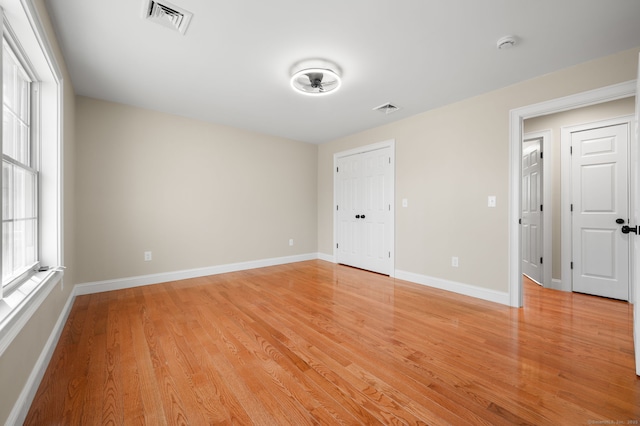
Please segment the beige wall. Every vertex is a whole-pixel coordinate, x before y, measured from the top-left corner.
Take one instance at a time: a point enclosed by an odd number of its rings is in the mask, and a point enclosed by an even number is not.
[[[508,292],[508,265],[509,110],[637,78],[638,48],[563,70],[360,133],[321,145],[318,154],[318,252],[333,255],[333,154],[351,148],[390,139],[396,139],[396,269],[499,291]],[[488,195],[497,195],[497,208],[487,208]],[[460,268],[451,268],[451,256],[459,256]],[[400,200],[408,198],[409,207],[402,209]]]
[[[38,10],[55,55],[62,70],[64,82],[63,105],[63,176],[64,181],[63,192],[64,228],[63,239],[64,261],[67,267],[64,278],[64,286],[57,285],[0,358],[0,376],[2,384],[0,388],[0,424],[4,424],[26,383],[60,315],[76,281],[75,274],[75,141],[74,133],[75,107],[75,95],[61,54],[42,0],[35,0],[34,3]]]
[[[300,254],[317,253],[316,226],[317,146],[89,98],[78,97],[76,122],[78,172],[77,189],[78,205],[77,226],[78,261],[77,276],[79,283],[114,279]],[[143,260],[143,251],[152,251],[153,259],[150,263]],[[289,246],[289,238],[294,238],[294,246]]]
[[[561,131],[562,127],[578,125],[611,118],[634,114],[635,108],[635,97],[623,99],[591,106],[529,119],[524,122],[524,133],[551,130],[552,144],[551,152],[545,152],[545,159],[550,159],[553,167],[549,174],[545,169],[544,177],[552,179],[552,201],[553,205],[552,218],[553,235],[552,248],[553,262],[552,279],[561,280],[561,153]]]

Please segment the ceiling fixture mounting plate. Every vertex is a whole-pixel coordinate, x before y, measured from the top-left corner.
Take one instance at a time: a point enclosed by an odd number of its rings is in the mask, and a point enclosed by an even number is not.
[[[291,76],[290,83],[292,88],[302,94],[313,96],[320,96],[334,93],[341,87],[341,83],[340,69],[336,64],[326,60],[316,59],[312,60],[307,60],[296,63],[291,70]]]
[[[188,27],[193,16],[193,13],[165,1],[147,0],[143,0],[143,18],[179,32],[184,35]]]

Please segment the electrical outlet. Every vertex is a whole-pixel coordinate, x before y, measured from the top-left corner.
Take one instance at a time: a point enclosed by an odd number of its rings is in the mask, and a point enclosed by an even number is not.
[[[455,257],[455,256],[451,258],[451,266],[454,267],[459,267],[459,261],[458,257]]]
[[[294,245],[294,241],[293,239],[289,239],[289,246],[293,246]]]
[[[404,198],[403,200],[402,198],[402,207],[406,207],[404,208],[408,207],[408,199]]]
[[[496,207],[496,196],[488,196],[488,207]]]
[[[152,259],[152,252],[150,251],[145,251],[144,254],[144,261],[151,261]]]

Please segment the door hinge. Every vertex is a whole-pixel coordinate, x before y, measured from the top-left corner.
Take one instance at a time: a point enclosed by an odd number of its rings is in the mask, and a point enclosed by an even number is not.
[[[540,208],[541,213],[543,210],[543,206],[541,203]]]
[[[540,152],[540,159],[543,159],[543,152]]]
[[[336,244],[336,248],[339,248],[339,244],[337,242]]]
[[[573,270],[573,262],[570,262],[570,269]]]
[[[339,206],[337,204],[336,206],[336,210],[338,211],[339,210]]]
[[[571,204],[570,207],[570,211],[573,212],[573,204]]]
[[[391,206],[390,203],[388,207],[389,211],[391,210]]]
[[[573,152],[572,146],[570,146],[570,155],[572,155],[572,150]]]
[[[391,159],[389,156],[388,161],[389,159],[389,164],[391,164]]]
[[[543,257],[540,257],[540,264],[543,264]]]
[[[522,224],[522,220],[520,217],[519,222],[520,226]]]
[[[339,170],[339,167],[336,167],[336,171],[338,174]]]
[[[388,255],[389,259],[391,257],[391,253],[389,251],[389,257]]]

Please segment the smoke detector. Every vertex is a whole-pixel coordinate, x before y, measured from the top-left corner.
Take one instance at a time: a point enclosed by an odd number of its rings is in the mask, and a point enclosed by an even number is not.
[[[153,0],[143,0],[143,18],[176,31],[184,35],[188,27],[193,16],[192,13],[170,3],[163,1],[161,2]]]
[[[515,37],[510,35],[500,38],[497,42],[497,47],[499,50],[503,50],[511,48],[515,46],[517,41]]]
[[[291,87],[295,90],[305,95],[318,96],[334,93],[341,87],[340,69],[336,64],[326,60],[315,59],[298,62],[294,65],[291,70],[292,75],[290,81]]]

